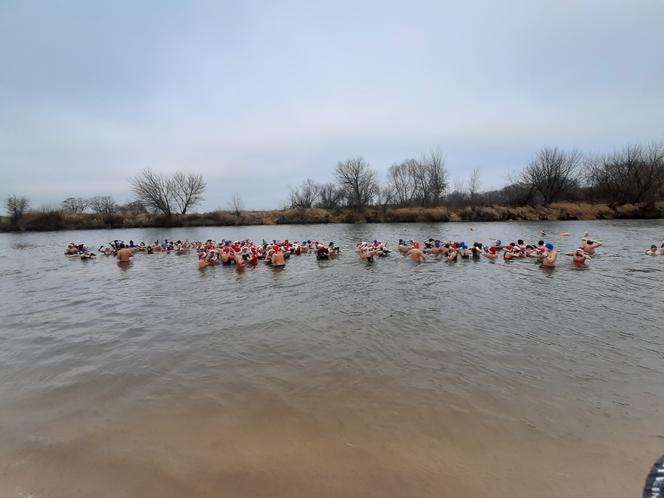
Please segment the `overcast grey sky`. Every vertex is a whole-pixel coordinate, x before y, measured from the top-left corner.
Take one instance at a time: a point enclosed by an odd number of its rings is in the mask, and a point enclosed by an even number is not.
[[[166,172],[178,169],[204,173],[209,185],[203,210],[226,207],[233,193],[239,193],[247,208],[276,208],[283,204],[290,188],[308,177],[321,181],[331,179],[336,161],[362,154],[377,170],[382,180],[391,164],[438,147],[446,156],[451,178],[469,176],[472,168],[479,167],[484,188],[503,186],[507,172],[519,169],[543,146],[577,147],[590,152],[610,151],[631,142],[664,139],[664,0],[542,1],[278,2],[64,1],[0,0],[0,196],[14,193],[29,196],[34,206],[56,203],[69,196],[111,195],[123,202],[132,199],[127,180],[145,166]]]

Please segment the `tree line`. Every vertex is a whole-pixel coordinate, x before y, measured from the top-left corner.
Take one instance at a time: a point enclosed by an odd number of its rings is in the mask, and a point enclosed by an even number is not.
[[[288,204],[290,208],[315,208],[331,209],[350,208],[361,210],[369,206],[398,207],[434,207],[443,205],[452,207],[489,205],[528,206],[548,205],[561,201],[604,203],[614,206],[628,204],[650,203],[664,199],[664,143],[649,143],[645,145],[633,144],[613,153],[590,157],[574,149],[544,148],[537,153],[521,171],[510,177],[507,185],[500,190],[480,191],[481,180],[478,168],[473,170],[468,178],[450,182],[444,158],[440,151],[434,151],[418,159],[408,158],[389,167],[385,182],[379,182],[376,170],[360,156],[336,164],[333,182],[321,184],[309,179],[290,191]]]
[[[628,204],[647,204],[664,199],[664,142],[663,143],[631,144],[618,151],[602,155],[584,155],[580,151],[545,148],[539,151],[520,172],[510,176],[506,186],[498,190],[482,191],[479,170],[474,169],[467,179],[459,178],[452,182],[445,165],[445,156],[437,149],[418,158],[408,158],[389,167],[385,181],[379,181],[377,171],[360,156],[337,163],[331,182],[319,183],[307,178],[299,187],[289,189],[288,207],[292,209],[317,208],[332,210],[348,208],[359,211],[371,206],[388,207],[429,207],[447,206],[455,208],[469,206],[545,206],[561,201],[605,203],[612,207]],[[168,218],[174,215],[186,215],[203,201],[207,184],[201,174],[178,172],[168,176],[148,168],[129,180],[136,199],[120,206],[111,196],[68,197],[60,205],[62,212],[77,214],[90,212],[105,216],[127,213],[154,213]],[[6,199],[5,206],[10,222],[15,225],[31,207],[27,197],[12,195]],[[229,211],[239,216],[244,206],[237,193],[229,203]]]
[[[60,210],[65,213],[74,214],[92,213],[105,216],[110,216],[126,213],[157,213],[168,217],[174,214],[186,215],[190,210],[201,203],[206,186],[206,182],[201,174],[177,172],[169,176],[155,172],[150,169],[145,169],[137,176],[130,180],[135,199],[125,204],[118,204],[112,196],[96,196],[88,198],[80,197],[68,197],[60,203]],[[12,224],[16,224],[30,209],[30,200],[24,196],[10,195],[5,202],[5,207]]]

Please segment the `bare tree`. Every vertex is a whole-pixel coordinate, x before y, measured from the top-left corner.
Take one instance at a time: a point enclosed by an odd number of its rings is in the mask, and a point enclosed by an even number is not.
[[[114,200],[112,196],[97,196],[89,199],[89,206],[92,210],[94,212],[98,214],[104,214],[106,215],[115,213],[117,209],[117,205]]]
[[[588,184],[593,194],[614,204],[652,202],[660,196],[664,187],[664,144],[651,143],[646,146],[636,145],[630,145],[616,153],[589,161],[586,172]]]
[[[348,206],[358,210],[361,210],[371,204],[377,193],[378,189],[378,185],[375,172],[371,168],[360,156],[337,164],[336,171],[336,177],[339,188]]]
[[[498,203],[514,206],[519,206],[534,205],[536,194],[537,193],[535,187],[531,184],[523,182],[521,173],[508,172],[507,177],[507,185],[497,193]]]
[[[452,191],[447,195],[446,202],[449,206],[458,207],[466,205],[468,201],[468,197],[466,187],[466,183],[464,178],[459,177],[454,180],[453,183]]]
[[[319,196],[319,199],[315,206],[323,209],[338,209],[340,206],[343,199],[343,194],[339,188],[333,183],[328,183],[319,186],[318,192]]]
[[[166,216],[171,216],[173,207],[173,182],[160,173],[156,173],[148,168],[143,170],[139,176],[135,177],[131,180],[133,190],[137,197],[148,207],[157,212],[159,212]]]
[[[145,213],[147,210],[144,203],[140,200],[134,200],[127,203],[121,207],[121,210],[129,212],[138,213]]]
[[[239,195],[238,193],[234,194],[230,202],[229,203],[229,210],[232,212],[237,216],[239,216],[244,209],[244,205]]]
[[[429,174],[427,166],[425,162],[425,157],[422,160],[410,159],[405,160],[404,163],[412,180],[414,191],[414,204],[425,207],[430,204],[431,193],[429,189]]]
[[[546,148],[540,151],[522,173],[521,181],[527,185],[531,185],[541,194],[545,204],[549,204],[556,201],[564,195],[578,188],[579,184],[579,169],[582,158],[581,153],[575,150],[565,152],[557,148],[550,149]]]
[[[385,211],[387,207],[393,204],[395,197],[395,193],[393,188],[391,184],[387,184],[379,187],[376,198],[377,205],[381,207]]]
[[[171,190],[174,202],[178,209],[181,215],[185,215],[189,209],[194,207],[204,200],[203,194],[206,188],[206,183],[202,175],[189,173],[176,172],[170,180],[171,184]]]
[[[447,172],[445,168],[445,158],[437,148],[428,155],[423,161],[427,174],[427,188],[428,194],[426,198],[428,205],[435,206],[440,205],[448,188],[448,183]]]
[[[478,195],[480,191],[480,173],[478,168],[474,168],[474,169],[468,181],[468,192],[471,204],[476,203]]]
[[[318,200],[319,196],[319,186],[312,180],[308,178],[300,187],[291,190],[290,197],[290,208],[310,208],[314,206]]]
[[[413,176],[412,176],[409,164],[406,160],[401,163],[392,165],[388,170],[388,182],[391,188],[393,200],[396,205],[402,207],[407,207],[413,204],[416,194],[416,190]]]
[[[14,195],[10,195],[6,200],[5,204],[6,210],[13,224],[15,224],[22,218],[25,213],[29,208],[29,200],[25,197],[21,197]]]
[[[82,213],[89,207],[89,200],[79,197],[70,197],[66,199],[61,203],[62,209],[69,212],[77,214]]]
[[[388,180],[393,190],[394,202],[400,206],[407,206],[416,205],[424,207],[436,206],[440,204],[448,187],[447,173],[444,166],[444,158],[440,151],[436,150],[418,160],[414,159],[407,159],[398,164],[392,166],[388,171]]]

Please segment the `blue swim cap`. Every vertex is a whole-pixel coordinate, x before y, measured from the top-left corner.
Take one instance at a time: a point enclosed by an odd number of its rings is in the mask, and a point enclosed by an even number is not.
[[[497,239],[495,242],[495,245],[499,245],[503,242],[502,241]]]
[[[464,249],[468,248],[466,247],[468,246],[464,243],[466,242],[461,242],[460,247]]]
[[[552,243],[546,243],[545,246],[546,249],[549,250],[553,250],[554,246]]]

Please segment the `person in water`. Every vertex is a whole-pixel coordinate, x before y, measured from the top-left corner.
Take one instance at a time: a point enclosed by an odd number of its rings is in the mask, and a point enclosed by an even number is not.
[[[498,251],[495,246],[492,246],[482,253],[485,257],[491,260],[496,260],[498,256],[497,253]]]
[[[582,239],[582,243],[581,248],[587,254],[591,256],[595,254],[597,248],[601,246],[602,246],[602,242],[590,240],[591,239]]]
[[[657,246],[653,244],[654,245],[651,245],[650,249],[645,251],[646,256],[647,255],[656,256],[658,253]]]
[[[122,247],[117,251],[117,255],[116,257],[118,261],[122,263],[126,263],[130,261],[130,258],[134,256],[134,251],[131,249],[127,247]]]
[[[423,251],[417,247],[413,247],[407,254],[407,255],[414,263],[419,264],[425,261],[426,259],[425,255]]]
[[[274,249],[274,253],[272,254],[271,261],[272,266],[277,267],[285,267],[286,263],[285,261],[284,254],[280,246],[276,245],[272,248]]]
[[[573,264],[578,266],[585,265],[587,260],[588,261],[592,259],[589,255],[584,252],[583,249],[579,248],[575,252],[565,253],[566,256],[571,256]]]
[[[457,251],[459,256],[463,259],[469,259],[471,253],[467,246],[465,242],[461,242],[459,245],[458,251]]]
[[[547,243],[544,247],[546,248],[541,261],[543,266],[548,267],[555,267],[556,262],[557,258],[557,253],[554,249],[553,243]]]

